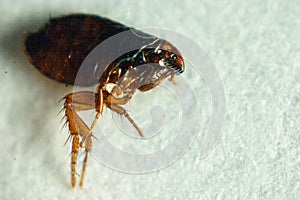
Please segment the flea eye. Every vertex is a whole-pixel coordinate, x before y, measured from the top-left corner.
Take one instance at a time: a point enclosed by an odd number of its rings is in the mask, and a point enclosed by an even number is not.
[[[178,57],[174,54],[171,54],[170,57],[172,60],[176,60],[177,58]]]

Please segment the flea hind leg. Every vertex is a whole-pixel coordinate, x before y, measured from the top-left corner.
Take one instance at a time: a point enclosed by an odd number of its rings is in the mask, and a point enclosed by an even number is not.
[[[73,188],[76,182],[75,175],[77,156],[79,150],[84,144],[85,152],[85,156],[83,164],[80,182],[80,186],[82,186],[89,149],[90,151],[92,144],[92,137],[91,130],[77,114],[78,111],[86,110],[95,109],[96,105],[96,101],[99,97],[99,95],[93,92],[83,91],[81,92],[71,93],[65,96],[65,101],[64,103],[65,115],[69,126],[70,136],[72,139],[71,166],[71,183]],[[97,113],[96,116],[100,116],[99,109],[96,109]]]

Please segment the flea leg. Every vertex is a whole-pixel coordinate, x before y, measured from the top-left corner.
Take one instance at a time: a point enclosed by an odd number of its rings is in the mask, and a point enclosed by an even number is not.
[[[175,75],[173,74],[167,79],[175,85],[177,85],[176,81],[175,80]]]
[[[86,151],[84,160],[82,170],[80,181],[80,186],[82,189],[83,182],[86,166],[88,156],[88,152],[90,149],[92,145],[92,139],[91,141],[92,131],[103,110],[103,94],[102,89],[99,89],[98,94],[94,97],[96,97],[96,102],[97,102],[95,106],[96,108],[96,115],[93,121],[89,130],[85,148]]]
[[[75,185],[75,172],[76,174],[75,169],[76,163],[78,150],[79,146],[79,138],[78,134],[74,134],[72,142],[71,163],[71,183],[73,188]]]
[[[71,183],[73,188],[76,182],[75,175],[77,156],[79,149],[85,144],[84,146],[86,154],[84,160],[81,177],[80,185],[82,186],[83,179],[87,160],[87,155],[90,149],[92,144],[91,131],[90,129],[78,115],[77,112],[79,111],[86,110],[95,109],[95,102],[99,95],[93,92],[89,92],[85,91],[83,92],[71,93],[65,96],[64,109],[65,107],[65,114],[69,127],[70,134],[73,139],[72,141],[71,164]],[[81,141],[79,140],[81,136]]]
[[[85,154],[84,160],[83,164],[82,171],[80,179],[80,187],[82,188],[84,176],[85,172],[86,166],[88,155],[88,151],[86,151]]]
[[[144,138],[144,136],[141,131],[140,129],[134,121],[129,115],[126,111],[125,109],[120,106],[116,104],[108,104],[107,106],[114,111],[120,114],[125,116],[131,124],[132,124],[139,134],[141,138]]]

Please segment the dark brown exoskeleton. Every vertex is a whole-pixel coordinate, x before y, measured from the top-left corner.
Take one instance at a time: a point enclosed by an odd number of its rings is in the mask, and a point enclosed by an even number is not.
[[[123,43],[117,48],[122,48],[131,43],[138,47],[115,58],[109,63],[106,56],[99,55],[94,63],[92,62],[85,66],[84,73],[78,73],[85,59],[92,50],[107,39],[121,33],[134,30],[121,24],[100,16],[80,14],[74,14],[51,19],[39,32],[28,35],[25,42],[26,50],[33,65],[46,76],[57,81],[73,85],[85,86],[89,86],[97,84],[97,92],[84,91],[67,94],[64,98],[65,100],[64,106],[66,119],[68,123],[70,133],[69,137],[72,141],[71,164],[71,183],[74,188],[75,182],[75,167],[77,159],[77,155],[80,148],[84,148],[86,152],[82,169],[80,184],[82,186],[88,154],[92,146],[92,131],[103,110],[104,105],[116,112],[126,117],[135,128],[141,137],[144,137],[141,131],[135,123],[133,119],[129,116],[125,109],[120,106],[126,104],[137,89],[143,92],[152,89],[162,81],[168,77],[172,82],[174,75],[184,72],[184,64],[182,56],[179,52],[173,45],[166,41],[155,37],[143,38],[138,33],[148,37],[149,35],[137,31],[131,39],[125,38]],[[79,117],[77,111],[95,109],[96,113],[95,118],[90,127]],[[118,51],[118,49],[113,49],[108,51]]]

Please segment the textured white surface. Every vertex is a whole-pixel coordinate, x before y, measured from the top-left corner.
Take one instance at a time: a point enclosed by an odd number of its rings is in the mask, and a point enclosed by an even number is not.
[[[300,199],[299,127],[300,117],[300,13],[300,2],[295,0],[285,2],[273,0],[244,2],[208,1],[197,2],[193,0],[164,2],[160,1],[131,3],[115,1],[99,1],[93,3],[78,1],[26,1],[2,1],[0,3],[0,98],[0,142],[1,146],[0,159],[0,199],[179,199]],[[59,99],[72,90],[43,76],[28,63],[21,47],[24,31],[33,31],[46,22],[49,15],[67,14],[71,12],[82,12],[103,15],[135,27],[159,27],[172,29],[188,36],[205,49],[217,67],[223,79],[226,95],[226,116],[221,138],[211,153],[203,161],[197,158],[201,142],[201,132],[184,156],[172,165],[157,172],[137,175],[120,172],[104,166],[93,159],[89,159],[84,188],[70,189],[69,154],[70,146],[62,147],[66,137],[66,129],[59,133],[62,125],[60,121],[61,115],[57,114],[62,105],[57,103]],[[110,116],[107,111],[103,120],[109,120]],[[203,97],[206,102],[208,97]]]

